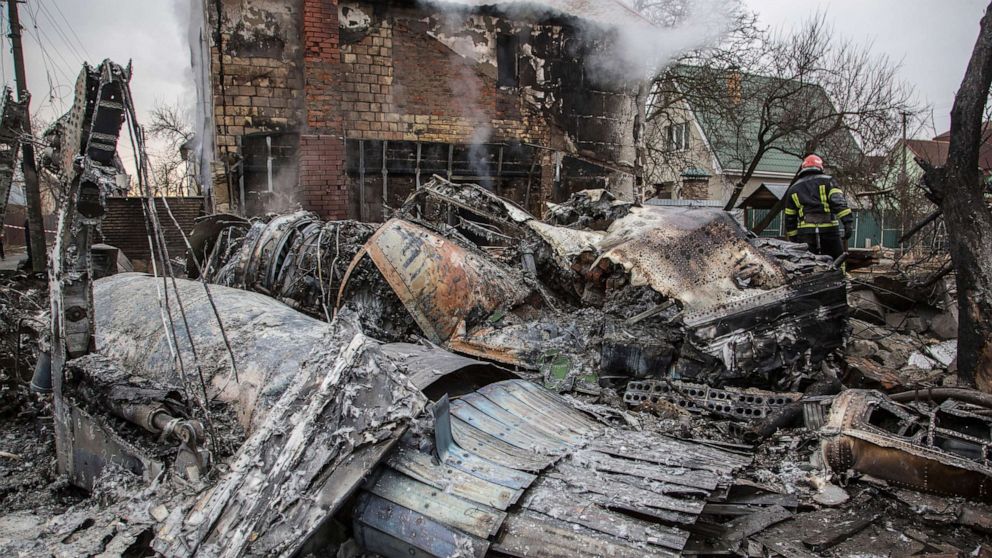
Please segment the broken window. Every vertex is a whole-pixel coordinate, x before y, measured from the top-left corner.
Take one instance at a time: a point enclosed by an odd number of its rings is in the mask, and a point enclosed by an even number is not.
[[[247,215],[257,215],[272,211],[278,211],[291,204],[294,191],[298,182],[298,163],[299,135],[294,133],[263,133],[245,135],[240,138],[240,147],[243,164],[239,187],[240,205],[245,208]]]
[[[414,190],[434,174],[460,181],[478,182],[500,195],[525,206],[532,190],[527,187],[540,177],[535,161],[536,153],[534,149],[521,143],[500,143],[471,145],[425,142],[365,140],[348,139],[346,143],[346,166],[353,205],[352,214],[364,221],[385,221],[384,207],[398,208]]]
[[[683,151],[689,148],[689,135],[688,122],[682,122],[684,123],[674,124],[667,127],[667,136],[670,151]]]
[[[517,54],[519,46],[517,36],[506,34],[499,34],[497,38],[496,50],[497,54],[498,84],[501,87],[518,87],[518,58]]]

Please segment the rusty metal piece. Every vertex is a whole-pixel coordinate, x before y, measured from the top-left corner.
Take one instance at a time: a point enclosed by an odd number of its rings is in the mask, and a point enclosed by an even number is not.
[[[893,484],[942,495],[962,497],[992,503],[992,419],[969,411],[956,401],[949,400],[926,411],[893,402],[878,391],[848,390],[835,399],[825,426],[821,430],[821,450],[824,460],[835,472],[842,473],[852,470],[884,480]]]
[[[646,380],[630,382],[624,395],[624,402],[633,407],[649,409],[660,401],[666,401],[694,413],[707,413],[736,420],[751,420],[760,419],[792,402],[796,401],[803,395],[799,393],[772,392],[754,389],[725,388],[719,389],[704,385],[678,381]]]
[[[371,259],[429,339],[436,343],[443,343],[459,337],[472,325],[485,319],[498,308],[511,308],[523,302],[531,294],[521,275],[515,278],[507,268],[498,265],[481,254],[473,252],[418,225],[397,219],[393,219],[384,224],[372,237],[365,247]]]

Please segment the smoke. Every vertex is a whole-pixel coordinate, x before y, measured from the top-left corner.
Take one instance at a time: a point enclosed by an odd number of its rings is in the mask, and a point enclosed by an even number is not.
[[[456,40],[459,34],[464,34],[465,22],[472,17],[472,9],[482,6],[495,6],[511,20],[539,21],[564,15],[571,16],[578,33],[568,45],[572,53],[583,60],[585,75],[593,84],[611,90],[620,85],[649,81],[682,54],[720,41],[730,30],[740,0],[673,0],[663,25],[653,23],[619,0],[574,1],[570,0],[420,0],[420,5],[439,11],[450,43],[463,56],[471,58],[475,44],[463,45]],[[453,63],[460,69],[458,77],[451,85],[457,108],[476,128],[471,138],[470,156],[474,172],[479,176],[492,176],[484,145],[492,137],[489,116],[480,105],[480,80],[471,67],[457,60]]]
[[[490,141],[493,131],[490,124],[490,116],[481,108],[480,97],[481,81],[472,69],[459,60],[452,61],[458,69],[459,78],[450,84],[455,105],[461,115],[472,123],[474,130],[469,140],[469,159],[474,174],[478,177],[488,177],[492,175],[485,146]],[[491,189],[492,184],[482,184]]]
[[[691,2],[671,1],[678,4],[678,17],[660,18],[668,20],[666,25],[655,24],[645,19],[637,20],[629,17],[611,29],[613,40],[606,48],[596,49],[586,59],[586,69],[592,79],[609,82],[624,78],[629,81],[647,81],[658,75],[673,61],[685,53],[719,42],[731,29],[738,4],[737,0],[695,0]],[[594,44],[597,30],[587,26],[582,29],[586,37],[586,44]]]
[[[448,12],[463,12],[467,8],[484,6],[497,6],[512,19],[539,20],[552,16],[571,15],[576,17],[582,48],[590,53],[586,56],[586,69],[593,78],[604,82],[649,80],[682,54],[720,41],[730,30],[740,0],[673,0],[656,4],[652,9],[662,23],[654,23],[621,0],[598,0],[594,2],[563,0],[421,0],[422,4]],[[604,31],[611,37],[611,41],[603,41]]]
[[[468,140],[469,148],[469,161],[473,174],[480,179],[481,185],[489,189],[494,189],[490,178],[493,174],[487,155],[486,144],[490,142],[493,134],[489,113],[482,107],[482,93],[483,83],[473,67],[465,60],[472,60],[468,54],[475,46],[471,41],[460,49],[454,49],[461,54],[450,54],[451,66],[456,69],[456,78],[448,84],[451,89],[454,106],[461,117],[469,121],[474,129]],[[456,39],[465,26],[469,14],[463,11],[445,9],[441,13],[445,33]]]
[[[190,49],[192,79],[195,88],[194,133],[194,142],[192,149],[199,175],[197,178],[202,187],[203,194],[209,197],[212,189],[212,171],[214,135],[213,110],[212,112],[213,96],[211,86],[210,50],[209,45],[210,30],[207,26],[205,0],[188,0],[184,2],[176,2],[175,6],[180,16],[184,16],[188,24],[187,33]]]

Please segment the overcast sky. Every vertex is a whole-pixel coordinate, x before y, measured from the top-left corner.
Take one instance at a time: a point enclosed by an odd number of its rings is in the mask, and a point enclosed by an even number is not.
[[[83,59],[94,63],[108,57],[124,65],[130,58],[134,64],[132,86],[140,117],[144,119],[156,104],[179,102],[191,108],[194,102],[187,41],[187,0],[29,0],[21,6],[21,23],[27,27],[24,40],[29,84],[33,94],[32,110],[47,122],[66,110],[72,98],[72,87]],[[786,29],[823,10],[839,32],[858,41],[873,41],[875,48],[903,64],[902,77],[916,87],[922,101],[934,105],[934,125],[939,133],[949,126],[948,114],[955,90],[959,84],[978,31],[978,22],[985,7],[983,0],[744,0],[768,26]],[[4,49],[0,71],[7,84],[14,81],[9,49]],[[4,4],[3,35],[7,34],[6,8]],[[933,130],[920,131],[921,138],[931,135]]]
[[[941,133],[949,128],[949,114],[954,95],[961,81],[978,34],[980,18],[988,5],[984,0],[745,0],[746,5],[759,14],[762,22],[774,28],[787,30],[822,11],[839,34],[860,42],[870,42],[877,51],[885,53],[895,62],[901,62],[903,79],[914,86],[922,102],[933,107],[932,123],[918,134],[921,138],[933,135],[932,125]]]

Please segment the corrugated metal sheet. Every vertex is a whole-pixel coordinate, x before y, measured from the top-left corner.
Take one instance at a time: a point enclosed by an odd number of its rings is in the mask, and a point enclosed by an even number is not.
[[[464,555],[480,556],[489,548],[511,556],[678,556],[690,538],[686,526],[695,522],[710,495],[729,484],[735,470],[750,463],[750,458],[692,442],[677,440],[650,432],[621,431],[595,422],[564,398],[527,381],[511,380],[492,384],[450,402],[442,398],[435,410],[435,455],[412,439],[392,454],[383,470],[367,485],[354,515],[356,538],[366,549],[388,557],[453,555],[456,548]]]
[[[724,206],[724,202],[717,200],[676,199],[663,199],[653,198],[643,202],[647,205],[663,207],[696,207],[721,208]]]

